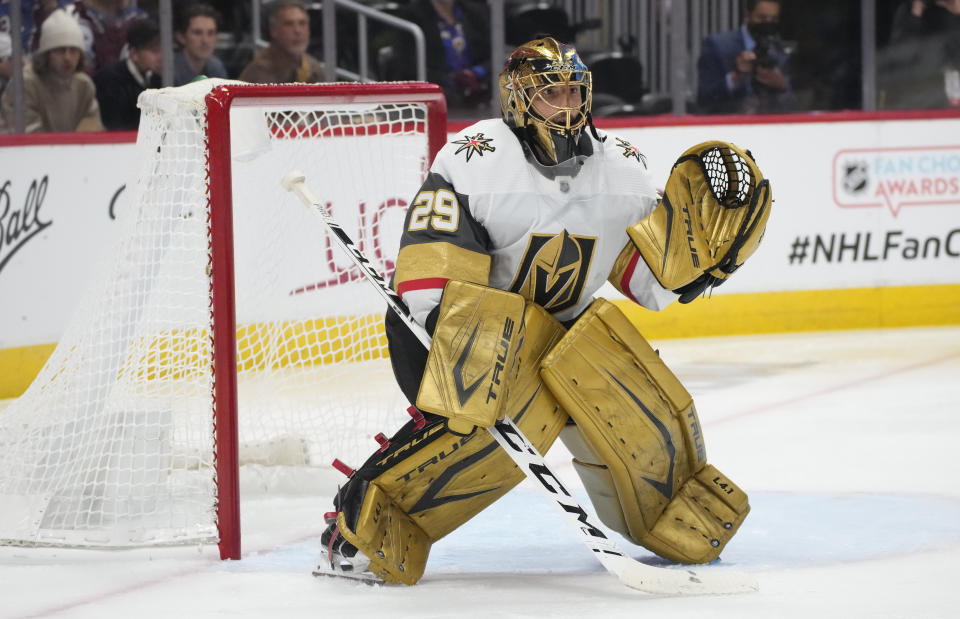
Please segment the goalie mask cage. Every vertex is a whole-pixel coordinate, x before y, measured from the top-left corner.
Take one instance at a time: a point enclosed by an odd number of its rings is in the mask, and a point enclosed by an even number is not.
[[[0,414],[0,543],[101,548],[219,542],[221,558],[240,558],[239,495],[241,469],[262,483],[277,471],[327,468],[334,458],[361,460],[376,446],[371,436],[404,420],[406,405],[391,375],[381,323],[385,306],[354,265],[333,246],[319,217],[280,187],[281,177],[293,167],[305,171],[309,185],[381,272],[391,273],[407,202],[416,193],[445,137],[445,101],[438,86],[423,83],[254,85],[208,79],[181,87],[143,93],[135,178],[128,182],[116,238],[50,359],[27,391]]]

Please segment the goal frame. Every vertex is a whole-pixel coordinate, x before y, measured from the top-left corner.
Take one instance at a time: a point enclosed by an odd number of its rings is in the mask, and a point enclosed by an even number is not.
[[[390,83],[341,83],[276,85],[232,84],[218,86],[205,96],[207,146],[209,263],[212,324],[213,411],[215,470],[217,477],[217,516],[218,544],[221,559],[241,559],[237,367],[231,139],[230,109],[238,99],[265,99],[272,103],[299,102],[310,99],[336,104],[365,103],[423,103],[427,109],[426,124],[430,164],[446,141],[446,101],[442,90],[435,84],[416,82],[394,82]],[[279,179],[276,193],[281,194]]]

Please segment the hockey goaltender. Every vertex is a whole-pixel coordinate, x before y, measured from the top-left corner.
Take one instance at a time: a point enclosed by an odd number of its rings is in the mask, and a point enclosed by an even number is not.
[[[603,524],[672,562],[705,563],[717,558],[749,512],[747,495],[707,461],[702,431],[690,394],[614,304],[592,295],[607,281],[632,301],[657,311],[677,300],[687,304],[724,281],[758,248],[768,218],[773,195],[750,153],[728,142],[706,142],[686,150],[674,164],[661,196],[654,188],[641,150],[624,139],[596,130],[591,119],[592,77],[573,47],[546,37],[523,44],[511,53],[499,78],[502,118],[478,121],[441,150],[407,213],[392,285],[413,316],[433,337],[428,353],[395,312],[388,311],[385,324],[395,377],[411,405],[411,420],[354,471],[334,499],[335,510],[328,513],[317,573],[412,585],[422,578],[431,546],[513,488],[525,476],[485,429],[508,415],[541,453],[559,437],[574,456],[574,465]]]

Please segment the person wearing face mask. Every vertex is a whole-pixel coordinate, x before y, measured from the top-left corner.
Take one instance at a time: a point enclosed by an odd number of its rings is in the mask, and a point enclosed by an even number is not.
[[[736,113],[766,113],[790,111],[794,105],[788,65],[788,57],[779,44],[779,21],[781,5],[780,0],[746,0],[743,23],[739,29],[712,35],[703,41],[698,62],[698,83],[697,102],[700,112],[711,114]]]

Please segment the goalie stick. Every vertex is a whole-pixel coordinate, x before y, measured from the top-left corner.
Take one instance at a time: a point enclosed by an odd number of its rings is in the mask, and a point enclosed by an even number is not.
[[[722,595],[755,591],[759,588],[755,579],[748,574],[731,572],[696,572],[685,567],[680,569],[660,568],[644,564],[628,556],[601,530],[589,522],[587,513],[567,490],[546,464],[543,457],[523,434],[509,416],[487,429],[515,463],[551,501],[564,516],[565,521],[578,533],[581,540],[595,555],[604,567],[627,586],[647,593],[663,595]],[[431,337],[421,325],[414,320],[404,302],[386,283],[381,275],[306,186],[304,173],[293,170],[284,175],[281,183],[287,191],[295,193],[306,206],[316,211],[334,236],[336,242],[351,258],[378,290],[383,298],[427,349],[431,346]]]

